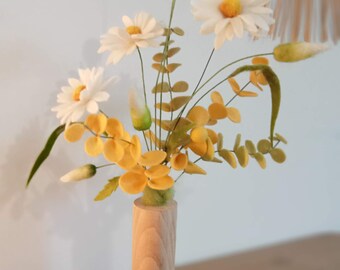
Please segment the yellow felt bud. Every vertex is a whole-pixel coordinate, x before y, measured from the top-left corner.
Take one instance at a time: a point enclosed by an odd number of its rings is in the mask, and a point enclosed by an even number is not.
[[[152,123],[152,121],[150,111],[146,104],[145,104],[144,100],[137,96],[137,94],[135,91],[131,91],[129,95],[129,99],[130,113],[133,125],[135,129],[140,131],[147,130],[149,129]]]
[[[294,62],[304,60],[308,58],[312,57],[321,52],[325,51],[327,48],[327,46],[322,44],[316,44],[303,42],[300,42],[296,43],[289,43],[278,45],[274,50],[274,57],[277,61],[282,62]]]

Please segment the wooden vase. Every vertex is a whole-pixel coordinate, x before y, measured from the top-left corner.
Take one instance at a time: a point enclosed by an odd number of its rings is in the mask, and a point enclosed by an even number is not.
[[[167,205],[158,207],[150,206],[145,206],[141,203],[141,199],[137,199],[134,203],[133,211],[132,254],[132,270],[175,270],[175,257],[176,235],[177,207],[177,203],[173,200],[168,202]]]

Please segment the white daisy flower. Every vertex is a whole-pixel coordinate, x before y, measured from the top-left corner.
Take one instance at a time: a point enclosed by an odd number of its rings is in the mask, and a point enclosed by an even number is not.
[[[268,6],[271,0],[192,0],[193,11],[194,18],[204,22],[201,28],[201,33],[206,34],[215,33],[216,35],[214,47],[218,50],[226,40],[232,40],[235,36],[239,38],[242,37],[245,31],[250,32],[252,36],[255,36],[262,31],[269,32],[269,26],[275,22],[272,16],[273,11]]]
[[[52,111],[57,112],[57,118],[60,119],[60,123],[68,125],[72,122],[78,121],[86,111],[89,113],[94,114],[99,111],[98,102],[108,101],[109,95],[106,90],[110,84],[115,82],[119,79],[116,77],[112,77],[106,80],[103,79],[104,68],[93,68],[91,69],[78,69],[79,79],[71,78],[68,81],[69,85],[61,88],[62,92],[58,94],[57,99],[58,105],[52,108]]]
[[[149,47],[154,47],[159,46],[159,42],[156,41],[156,38],[164,34],[164,28],[157,22],[155,18],[145,12],[141,12],[137,14],[134,20],[127,16],[123,16],[122,20],[124,24],[125,28],[113,27],[105,34],[101,38],[101,46],[98,51],[98,53],[102,53],[106,51],[112,52],[106,62],[115,64],[119,62],[124,56],[130,54],[138,47],[142,48]]]

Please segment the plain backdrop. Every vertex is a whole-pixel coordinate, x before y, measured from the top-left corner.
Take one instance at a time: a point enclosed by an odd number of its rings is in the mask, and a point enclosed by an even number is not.
[[[122,26],[121,15],[133,16],[140,10],[147,11],[166,24],[171,0],[124,0],[58,0],[1,0],[0,5],[0,137],[0,270],[50,270],[131,269],[131,252],[132,204],[136,196],[130,196],[118,191],[105,201],[99,203],[92,200],[108,179],[120,173],[119,169],[111,168],[100,171],[95,178],[78,183],[64,184],[59,181],[60,176],[74,168],[90,162],[100,165],[106,162],[101,158],[92,160],[83,153],[83,142],[71,145],[59,138],[51,155],[33,180],[29,189],[25,190],[25,181],[33,162],[52,130],[59,124],[50,108],[56,104],[56,96],[62,86],[67,84],[67,78],[77,76],[77,69],[95,66],[104,66],[108,54],[98,55],[99,37],[112,26]],[[178,202],[177,265],[254,248],[312,234],[340,230],[340,127],[339,123],[340,107],[339,67],[340,48],[335,46],[318,57],[294,64],[283,64],[270,60],[282,83],[282,104],[276,130],[290,142],[282,147],[287,154],[287,162],[281,166],[268,159],[268,169],[262,171],[253,159],[246,169],[233,170],[226,164],[201,164],[208,172],[207,176],[185,176],[176,185],[176,198]],[[200,23],[193,20],[189,0],[179,0],[177,4],[173,25],[182,27],[187,34],[183,37],[176,37],[176,44],[183,49],[174,60],[183,64],[173,75],[173,81],[187,80],[192,88],[197,82],[212,48],[214,36],[199,36]],[[238,125],[226,121],[217,127],[225,136],[226,145],[231,148],[236,134],[240,132],[244,139],[260,140],[269,136],[270,92],[266,87],[255,99],[237,99],[232,104],[242,112],[242,123]],[[132,86],[141,90],[140,70],[138,55],[134,53],[115,66],[106,66],[106,75],[120,75],[121,81],[110,90],[111,99],[102,106],[103,110],[123,121],[128,130],[132,131],[127,106],[127,93]],[[244,56],[271,51],[278,42],[267,39],[254,42],[245,38],[227,43],[215,53],[205,79],[223,65]],[[157,73],[150,68],[152,55],[160,49],[147,49],[142,51],[146,68],[146,83],[150,92]],[[224,93],[226,100],[232,97],[232,92],[226,83],[217,89]],[[228,75],[234,69],[230,68],[219,79]],[[247,76],[241,76],[239,80],[244,83]]]

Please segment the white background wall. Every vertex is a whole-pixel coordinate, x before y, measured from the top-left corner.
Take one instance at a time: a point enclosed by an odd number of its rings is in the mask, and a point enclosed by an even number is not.
[[[107,56],[97,55],[100,36],[112,25],[121,25],[122,14],[133,15],[140,10],[146,10],[166,23],[170,1],[134,0],[119,1],[97,0],[29,0],[0,0],[0,130],[0,270],[51,270],[130,269],[131,231],[131,210],[134,197],[125,195],[120,191],[104,202],[94,204],[93,199],[109,177],[119,173],[116,169],[101,171],[95,179],[77,184],[63,184],[57,179],[72,168],[93,161],[84,155],[81,144],[68,145],[62,138],[58,141],[51,156],[36,176],[28,190],[24,188],[29,169],[48,135],[59,124],[50,108],[55,105],[57,93],[68,77],[75,76],[78,67],[85,68],[104,64]],[[289,159],[283,166],[270,162],[264,172],[252,161],[247,169],[232,170],[226,165],[204,166],[209,172],[208,177],[186,176],[178,183],[176,197],[179,204],[177,253],[177,263],[181,264],[315,233],[340,230],[340,175],[339,74],[340,47],[336,47],[316,58],[296,64],[279,64],[272,61],[272,65],[282,80],[282,109],[276,130],[287,137],[289,144],[284,147]],[[176,80],[185,79],[193,86],[196,82],[212,47],[213,37],[202,37],[198,35],[199,25],[191,16],[189,1],[178,1],[174,22],[186,30],[186,36],[176,42],[183,48],[179,55],[184,67],[174,74]],[[224,124],[219,127],[226,137],[228,146],[232,146],[235,134],[242,131],[245,138],[260,139],[268,135],[270,104],[269,88],[256,99],[237,99],[233,105],[241,110],[244,122],[240,125]],[[138,59],[136,53],[116,66],[107,67],[107,74],[119,74],[123,79],[112,92],[112,98],[102,107],[105,111],[120,118],[129,126],[127,103],[127,90],[132,86],[141,86]],[[278,42],[265,40],[254,43],[245,39],[226,44],[214,57],[208,75],[225,64],[242,56],[271,51]],[[155,78],[155,72],[147,69],[147,84],[151,87]],[[150,66],[150,56],[156,51],[147,49],[145,61]],[[225,85],[219,89],[231,97],[231,91]]]

